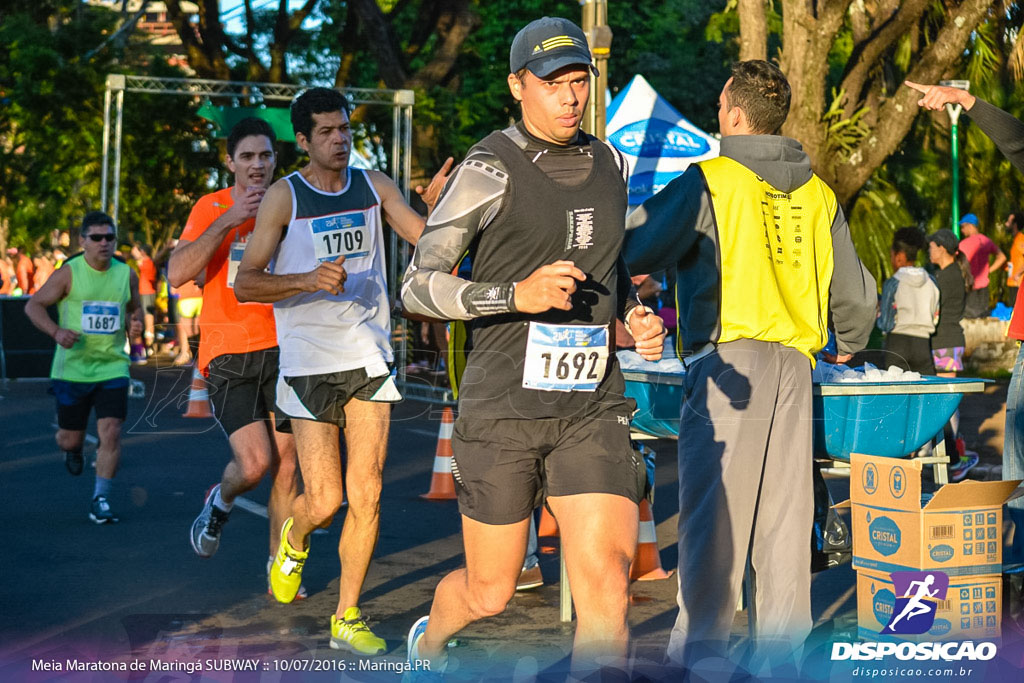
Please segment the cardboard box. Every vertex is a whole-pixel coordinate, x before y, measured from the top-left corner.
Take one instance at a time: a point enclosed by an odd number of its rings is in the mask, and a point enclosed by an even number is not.
[[[854,569],[888,573],[893,571],[938,569],[952,577],[959,576],[1000,574],[1002,561],[1002,505],[1013,493],[1020,481],[964,482],[944,485],[931,496],[922,496],[922,463],[916,460],[868,456],[855,454],[851,456],[850,500],[836,507],[852,505],[853,565]]]
[[[929,642],[939,640],[952,640],[991,639],[1000,637],[1002,598],[1002,576],[965,576],[951,577],[945,601],[939,601],[932,628],[922,635],[881,634],[882,629],[889,623],[896,599],[893,582],[888,574],[866,570],[857,572],[857,592],[858,636],[863,639],[879,641],[894,641]]]

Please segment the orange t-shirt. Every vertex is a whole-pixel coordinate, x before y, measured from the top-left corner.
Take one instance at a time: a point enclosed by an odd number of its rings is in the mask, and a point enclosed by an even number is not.
[[[203,295],[202,289],[192,280],[185,282],[181,287],[172,287],[170,291],[180,299],[197,298],[201,298]]]
[[[1024,232],[1018,232],[1014,238],[1011,246],[1009,259],[1010,265],[1010,273],[1006,284],[1011,287],[1019,287],[1024,277]]]
[[[156,294],[156,288],[158,277],[155,265],[151,258],[144,256],[141,260],[137,262],[139,273],[139,295],[152,295]]]
[[[16,266],[17,277],[18,283],[25,295],[30,294],[32,289],[34,270],[34,266],[30,258],[23,254],[19,256]]]
[[[210,361],[220,355],[242,353],[271,348],[277,345],[276,330],[272,305],[261,303],[238,303],[231,286],[245,241],[256,225],[253,218],[228,233],[206,267],[206,280],[203,290],[203,307],[200,317],[199,369],[205,374]],[[180,239],[184,241],[194,241],[219,217],[233,205],[230,187],[201,197],[192,210]]]

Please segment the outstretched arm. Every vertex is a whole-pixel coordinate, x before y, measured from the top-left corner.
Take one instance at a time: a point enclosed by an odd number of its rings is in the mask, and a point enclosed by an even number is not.
[[[906,85],[923,94],[918,102],[920,106],[934,110],[940,109],[946,104],[961,104],[970,117],[993,141],[999,149],[1018,170],[1024,173],[1024,123],[1010,114],[981,99],[977,98],[966,91],[961,89],[934,85],[923,85],[907,81]]]

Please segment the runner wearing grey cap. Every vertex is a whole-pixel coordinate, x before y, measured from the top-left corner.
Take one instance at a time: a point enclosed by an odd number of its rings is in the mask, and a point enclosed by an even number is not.
[[[614,148],[579,130],[590,91],[591,58],[583,31],[566,19],[542,18],[521,29],[512,43],[508,81],[511,94],[522,106],[522,121],[474,145],[438,200],[403,282],[402,300],[407,313],[467,322],[472,341],[459,391],[459,415],[453,433],[453,469],[462,517],[466,567],[449,574],[438,585],[430,613],[414,624],[407,641],[410,666],[429,660],[431,675],[445,671],[447,640],[471,622],[501,613],[513,595],[525,555],[530,516],[544,496],[558,522],[578,617],[572,667],[579,680],[599,665],[621,666],[627,652],[628,570],[637,542],[638,508],[644,469],[632,450],[628,427],[634,404],[624,397],[624,381],[614,355],[615,319],[623,319],[637,341],[637,351],[650,360],[659,359],[665,331],[660,319],[628,295],[630,283],[621,255],[627,204],[624,159]],[[470,279],[450,275],[467,251],[473,259]]]

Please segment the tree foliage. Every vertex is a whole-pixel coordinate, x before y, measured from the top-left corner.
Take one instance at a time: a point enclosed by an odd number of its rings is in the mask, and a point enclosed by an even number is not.
[[[176,14],[179,34],[187,38],[199,54],[191,63],[201,77],[290,79],[298,73],[337,86],[405,88],[415,90],[413,177],[423,181],[449,154],[460,158],[475,141],[519,116],[506,84],[510,40],[523,25],[544,15],[581,20],[578,0],[506,0],[500,3],[477,0],[347,0],[303,5],[302,13],[290,12],[285,3],[267,10],[248,13],[240,36],[227,36],[216,3],[201,4],[197,28],[190,26],[188,15]],[[614,90],[625,85],[634,74],[642,73],[667,97],[701,125],[714,123],[714,102],[726,72],[727,49],[720,44],[703,40],[704,26],[716,6],[694,0],[666,0],[660,3],[609,3],[609,21],[615,32],[609,82]],[[277,40],[294,57],[285,70],[268,68],[265,56],[247,56],[243,46],[257,45]],[[355,117],[378,131],[390,130],[390,112],[362,109]],[[293,23],[299,15],[315,17],[318,23],[282,39],[272,37],[277,26]]]
[[[859,252],[879,278],[889,275],[888,248],[894,229],[915,223],[928,231],[949,226],[951,206],[950,122],[945,113],[921,113],[916,105],[918,94],[902,85],[905,79],[931,84],[947,78],[969,78],[974,93],[1018,115],[1022,115],[1020,73],[1013,71],[1021,48],[1022,3],[1005,0],[885,0],[796,2],[787,0],[734,0],[708,23],[710,36],[732,47],[738,57],[776,59],[794,87],[791,113],[783,132],[801,141],[811,157],[815,169],[836,191],[847,210]],[[976,210],[989,232],[1020,193],[1020,178],[967,116],[961,118],[961,206]],[[764,22],[750,20],[751,14],[766,18]]]
[[[949,210],[949,124],[944,114],[920,115],[902,78],[971,77],[974,93],[1021,115],[1024,42],[1018,39],[1023,4],[1004,0],[715,0],[664,0],[655,4],[611,1],[608,19],[614,33],[608,76],[613,94],[638,73],[695,123],[714,133],[717,126],[715,101],[733,59],[762,56],[779,61],[794,85],[793,110],[785,131],[805,144],[818,171],[837,191],[851,217],[859,247],[877,253],[865,256],[883,273],[891,230],[909,221],[931,229],[944,224]],[[425,180],[449,154],[461,159],[475,141],[519,116],[506,84],[509,45],[517,29],[543,15],[581,18],[578,0],[306,0],[302,4],[246,1],[230,22],[216,0],[200,0],[196,15],[180,0],[165,3],[197,77],[415,90],[413,181]],[[131,31],[133,17],[72,0],[10,0],[0,11],[0,239],[37,240],[52,227],[66,227],[99,202],[103,81],[110,72],[180,76]],[[222,177],[207,126],[193,115],[199,101],[132,94],[126,99],[121,223],[156,243],[180,227],[191,202]],[[993,226],[1021,193],[1021,180],[967,118],[963,125],[963,204]],[[387,149],[391,111],[366,107],[353,114],[373,140]],[[296,160],[284,149],[284,169]]]
[[[70,230],[86,211],[99,208],[102,148],[104,82],[108,72],[139,72],[167,76],[182,76],[150,52],[148,46],[128,40],[123,43],[108,41],[121,19],[116,12],[67,0],[17,7],[0,22],[0,243],[39,244],[53,229]],[[212,155],[192,149],[207,133],[192,115],[192,103],[134,95],[126,103],[124,127],[124,168],[132,171],[123,173],[120,213],[121,229],[149,242],[161,242],[186,219],[190,201],[205,185]]]
[[[816,171],[836,190],[842,202],[848,205],[880,165],[897,150],[917,118],[917,93],[901,85],[905,78],[924,83],[935,82],[958,63],[979,25],[998,16],[1003,3],[991,0],[878,0],[872,1],[835,0],[795,1],[744,0],[738,3],[740,58],[775,58],[790,81],[793,93],[790,115],[782,132],[801,141],[810,155]],[[777,12],[781,19],[778,47],[766,53],[771,22],[766,19]]]

